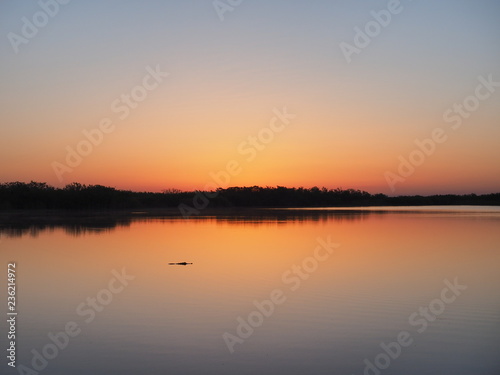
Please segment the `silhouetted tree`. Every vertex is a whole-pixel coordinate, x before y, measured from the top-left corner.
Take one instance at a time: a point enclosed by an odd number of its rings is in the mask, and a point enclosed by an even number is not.
[[[463,195],[455,195],[409,196],[389,197],[383,194],[372,195],[364,191],[352,189],[331,189],[315,187],[308,189],[303,187],[295,188],[288,188],[283,186],[269,187],[252,186],[248,187],[231,187],[210,192],[184,192],[177,189],[167,189],[160,193],[126,191],[100,185],[86,185],[75,182],[67,185],[63,188],[55,188],[44,183],[31,181],[30,183],[16,182],[0,183],[0,210],[27,209],[108,209],[153,208],[176,207],[180,204],[193,205],[193,199],[199,194],[207,196],[208,207],[281,207],[376,206],[387,205],[391,206],[404,205],[500,205],[500,193],[480,195],[473,194]]]

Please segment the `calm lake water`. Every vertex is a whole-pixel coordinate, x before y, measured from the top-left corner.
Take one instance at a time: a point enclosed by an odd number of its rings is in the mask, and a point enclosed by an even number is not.
[[[1,374],[18,374],[20,364],[49,375],[160,374],[409,374],[500,375],[500,207],[491,207],[376,208],[378,209],[271,210],[183,219],[170,216],[145,217],[140,213],[116,221],[87,219],[84,224],[18,224],[1,228],[2,286],[6,279],[7,262],[17,262],[16,370],[8,366],[6,356],[2,355]],[[7,325],[4,314],[0,327],[5,355]],[[4,286],[0,295],[5,312],[7,297]],[[193,265],[168,265],[186,261]]]

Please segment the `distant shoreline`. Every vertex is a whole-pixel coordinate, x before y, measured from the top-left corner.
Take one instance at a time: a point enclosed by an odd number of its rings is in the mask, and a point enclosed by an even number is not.
[[[45,183],[33,182],[28,183],[18,182],[0,183],[0,212],[15,211],[27,211],[38,212],[42,210],[84,212],[93,211],[112,212],[116,211],[120,212],[127,211],[132,212],[164,210],[169,215],[180,214],[184,216],[204,215],[206,210],[262,208],[310,208],[329,207],[333,208],[350,207],[377,207],[388,206],[392,207],[411,206],[451,206],[455,205],[474,206],[500,206],[500,193],[478,195],[474,194],[458,195],[453,194],[422,196],[418,195],[389,197],[383,194],[371,194],[365,191],[350,189],[332,189],[313,187],[314,188],[261,187],[257,186],[220,188],[214,191],[198,191],[188,192],[176,190],[166,190],[161,193],[127,191],[99,185],[85,185],[73,183],[61,188],[55,188]]]

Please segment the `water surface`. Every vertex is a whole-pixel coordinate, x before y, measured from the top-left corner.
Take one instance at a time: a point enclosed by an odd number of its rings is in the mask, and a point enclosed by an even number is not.
[[[51,342],[47,334],[63,331],[67,322],[75,322],[80,330],[39,373],[52,375],[67,374],[350,374],[377,373],[365,366],[378,366],[382,374],[500,374],[500,271],[500,209],[488,207],[446,207],[399,209],[392,207],[375,209],[297,210],[271,210],[212,215],[187,219],[158,215],[149,218],[138,214],[116,220],[88,218],[83,222],[19,223],[1,227],[2,278],[8,261],[16,261],[18,272],[17,364],[32,367],[33,350],[40,352]],[[410,343],[391,359],[380,344],[389,345],[405,332]],[[279,294],[281,303],[267,304],[266,317],[255,306]],[[442,292],[451,282],[464,286],[456,294],[445,292],[448,302],[443,302]],[[115,272],[128,274],[133,280],[109,284],[116,276]],[[240,328],[245,337],[238,335],[238,325],[250,319],[254,327]],[[327,246],[319,249],[321,241],[340,244],[329,252]],[[3,359],[2,373],[17,374]],[[185,262],[193,265],[168,266],[169,262]],[[430,316],[420,313],[431,304]],[[238,337],[238,342],[227,343],[227,337]],[[6,333],[6,322],[2,321],[1,331]],[[7,301],[2,288],[1,301]]]

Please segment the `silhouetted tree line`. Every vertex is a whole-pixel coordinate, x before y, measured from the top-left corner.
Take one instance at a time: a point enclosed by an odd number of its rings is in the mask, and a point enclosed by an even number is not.
[[[297,207],[350,206],[455,205],[500,205],[500,193],[480,195],[471,194],[465,195],[399,196],[389,197],[383,194],[370,194],[364,191],[349,189],[306,188],[264,187],[260,186],[220,188],[215,192],[184,192],[173,188],[160,193],[127,191],[99,185],[87,185],[72,183],[62,188],[56,188],[46,184],[33,181],[29,183],[17,182],[0,183],[0,210],[25,209],[125,209],[178,207],[181,203],[192,207],[196,199],[208,200],[208,207]]]

